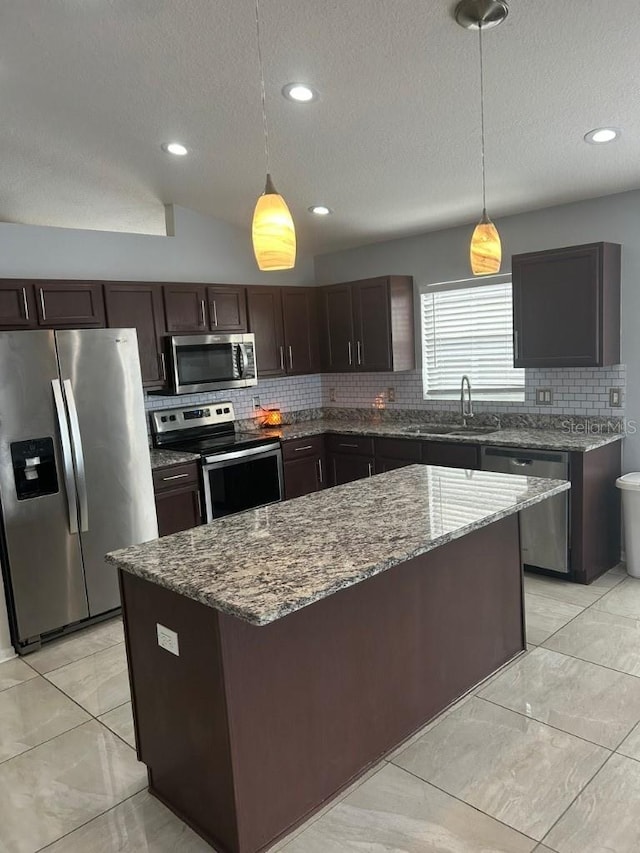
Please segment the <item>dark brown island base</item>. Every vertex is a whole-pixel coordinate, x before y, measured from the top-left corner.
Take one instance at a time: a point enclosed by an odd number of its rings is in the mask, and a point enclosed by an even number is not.
[[[517,511],[569,488],[566,482],[456,469],[413,466],[280,504],[265,507],[110,555],[120,574],[138,754],[148,768],[150,790],[220,852],[251,853],[268,848],[443,709],[526,648]]]

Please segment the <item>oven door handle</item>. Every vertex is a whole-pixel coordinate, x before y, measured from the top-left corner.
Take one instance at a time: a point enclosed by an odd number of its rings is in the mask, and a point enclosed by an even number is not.
[[[218,453],[204,458],[203,463],[204,468],[215,467],[217,463],[221,463],[260,455],[265,456],[277,454],[281,454],[280,446],[277,442],[271,445],[265,445],[244,449],[222,453]]]

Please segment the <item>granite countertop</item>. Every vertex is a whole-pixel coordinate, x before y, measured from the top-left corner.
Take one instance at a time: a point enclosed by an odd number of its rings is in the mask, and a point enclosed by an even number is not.
[[[264,430],[265,434],[279,437],[283,440],[302,438],[325,433],[348,433],[378,437],[409,438],[432,440],[454,443],[468,443],[519,448],[546,449],[587,452],[624,438],[622,433],[587,434],[575,430],[557,430],[525,428],[498,429],[478,435],[470,433],[446,434],[436,431],[430,432],[429,423],[368,423],[361,421],[321,419],[306,421],[272,430]]]
[[[211,607],[256,625],[266,625],[325,597],[570,488],[569,482],[479,471],[415,465],[281,503],[222,518],[203,526],[109,554],[106,561],[124,570]]]
[[[152,470],[178,464],[183,464],[188,462],[197,461],[202,457],[198,454],[187,452],[150,448],[150,457]]]

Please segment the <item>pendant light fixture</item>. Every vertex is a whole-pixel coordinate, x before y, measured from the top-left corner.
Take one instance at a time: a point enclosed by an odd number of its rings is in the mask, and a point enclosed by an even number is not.
[[[482,40],[483,30],[495,27],[504,21],[508,13],[507,3],[502,0],[462,0],[455,9],[455,17],[458,24],[466,29],[477,29],[479,37],[480,79],[482,195],[483,210],[481,218],[472,235],[470,247],[470,258],[471,268],[474,275],[486,275],[499,272],[501,264],[501,241],[496,227],[487,215],[486,206],[485,149],[484,96],[483,44]]]
[[[265,146],[266,182],[264,193],[259,197],[254,212],[252,226],[252,240],[254,253],[259,269],[263,271],[272,271],[290,269],[295,266],[296,252],[296,237],[294,223],[288,207],[283,197],[278,194],[273,184],[270,173],[270,161],[269,142],[266,109],[266,96],[260,30],[259,0],[255,0],[256,30],[261,82],[261,103]]]

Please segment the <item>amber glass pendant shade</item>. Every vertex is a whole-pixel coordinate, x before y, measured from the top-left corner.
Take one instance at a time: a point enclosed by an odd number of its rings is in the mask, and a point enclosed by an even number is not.
[[[296,237],[294,223],[286,202],[276,191],[268,174],[264,194],[259,197],[255,208],[252,225],[252,240],[254,253],[259,269],[263,271],[272,271],[290,269],[295,266],[296,254]]]
[[[502,254],[500,237],[496,227],[487,215],[486,210],[483,210],[482,218],[475,228],[472,236],[470,248],[470,258],[471,268],[474,275],[483,275],[494,274],[500,271]]]

